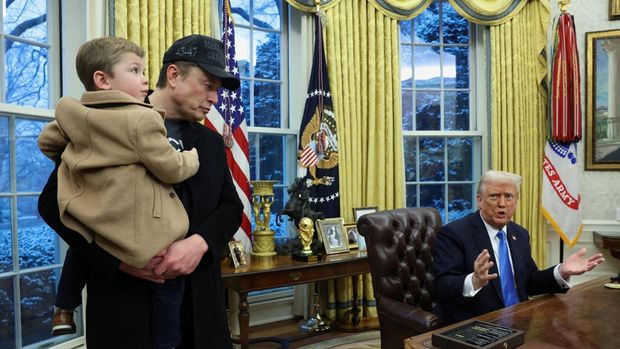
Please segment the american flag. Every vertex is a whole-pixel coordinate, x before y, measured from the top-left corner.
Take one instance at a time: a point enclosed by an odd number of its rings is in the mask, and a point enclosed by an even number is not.
[[[210,112],[205,120],[205,125],[221,134],[225,140],[227,158],[231,173],[239,196],[244,206],[244,212],[239,230],[235,233],[234,238],[242,242],[245,251],[251,251],[251,241],[250,200],[251,196],[249,182],[249,154],[247,128],[241,98],[241,89],[233,91],[222,88],[218,92],[218,103]],[[227,51],[226,56],[226,70],[239,78],[239,71],[235,56],[235,37],[229,0],[223,0],[223,22],[222,41]]]

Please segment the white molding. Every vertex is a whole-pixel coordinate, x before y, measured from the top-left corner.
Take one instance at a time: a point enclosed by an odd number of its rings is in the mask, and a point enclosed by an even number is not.
[[[292,289],[279,291],[248,297],[250,319],[250,327],[252,326],[294,318],[294,293]],[[239,299],[238,295],[235,291],[229,290],[229,321],[231,334],[235,335],[239,335],[238,309]]]

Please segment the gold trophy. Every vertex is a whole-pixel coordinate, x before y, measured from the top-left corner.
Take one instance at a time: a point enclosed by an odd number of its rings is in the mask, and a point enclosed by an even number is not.
[[[276,255],[275,248],[275,232],[269,228],[270,224],[271,208],[274,201],[273,185],[278,181],[264,180],[249,181],[253,188],[252,201],[253,214],[255,222],[255,228],[252,233],[253,237],[253,248],[252,255],[260,257],[270,257]]]
[[[298,230],[298,235],[302,245],[302,250],[293,254],[293,259],[298,260],[309,262],[315,261],[319,260],[317,256],[312,253],[311,246],[312,240],[314,233],[314,223],[312,219],[308,217],[304,217],[300,219]]]

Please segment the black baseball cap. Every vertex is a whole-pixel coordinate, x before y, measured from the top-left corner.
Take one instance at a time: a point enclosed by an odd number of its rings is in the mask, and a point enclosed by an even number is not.
[[[179,39],[174,42],[164,54],[163,59],[163,64],[179,61],[186,61],[195,63],[204,71],[221,79],[223,87],[230,90],[235,90],[239,88],[240,84],[240,80],[236,77],[225,70],[225,52],[223,43],[219,40],[203,35],[193,34]]]

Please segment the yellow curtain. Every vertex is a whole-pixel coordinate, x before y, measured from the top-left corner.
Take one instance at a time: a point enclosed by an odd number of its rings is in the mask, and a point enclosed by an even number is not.
[[[326,11],[325,36],[327,64],[339,134],[340,209],[345,221],[353,221],[352,207],[377,206],[381,209],[389,209],[404,206],[404,166],[402,136],[399,66],[398,22],[385,16],[364,0],[340,1],[336,6]],[[352,296],[352,278],[342,278],[327,283],[327,315],[331,318],[341,318],[344,312],[349,309]],[[363,295],[363,316],[377,316],[370,275],[364,275],[359,282],[358,295]]]
[[[146,51],[147,73],[150,88],[154,88],[162,63],[163,54],[173,41],[181,37],[192,34],[210,35],[211,31],[211,0],[115,0],[111,3],[114,8],[113,13],[113,27],[109,35],[126,38],[140,45]]]
[[[491,44],[491,87],[492,93],[491,110],[491,134],[492,168],[517,173],[523,176],[519,207],[514,220],[529,229],[531,236],[532,254],[537,263],[541,266],[545,265],[546,257],[544,220],[540,212],[542,176],[541,169],[544,147],[548,97],[544,87],[547,68],[545,56],[546,36],[550,13],[548,0],[527,1],[523,9],[510,21],[490,28]]]

